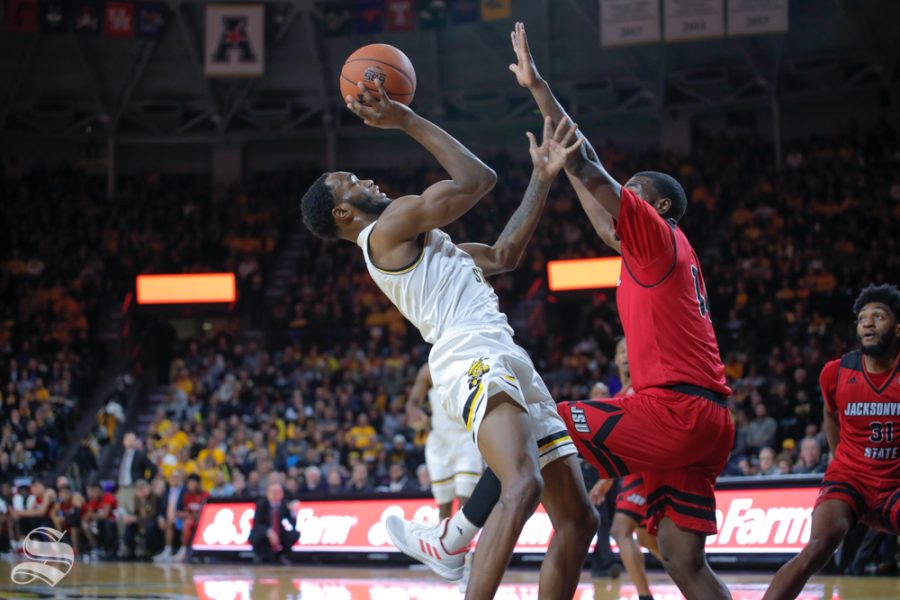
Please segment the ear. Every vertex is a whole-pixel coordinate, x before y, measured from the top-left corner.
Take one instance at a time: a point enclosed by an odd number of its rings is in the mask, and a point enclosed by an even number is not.
[[[660,215],[664,216],[668,215],[671,209],[672,205],[671,200],[667,197],[657,200],[656,208]]]
[[[336,222],[341,223],[348,223],[353,220],[353,215],[352,211],[348,208],[346,204],[342,203],[332,209],[332,214]]]

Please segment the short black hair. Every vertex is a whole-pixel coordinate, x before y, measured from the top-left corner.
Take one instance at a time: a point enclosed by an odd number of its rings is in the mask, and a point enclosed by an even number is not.
[[[649,179],[653,182],[654,187],[660,198],[669,198],[671,202],[671,206],[668,212],[663,217],[677,222],[686,214],[687,202],[686,194],[683,187],[676,179],[669,175],[661,172],[651,171],[644,171],[634,174],[635,177],[643,177]]]
[[[196,474],[192,474],[188,476],[187,480],[190,481],[194,481],[198,483],[198,485],[201,481],[200,476]]]
[[[336,239],[338,235],[338,229],[332,213],[334,206],[334,198],[332,190],[326,183],[326,179],[330,173],[326,172],[317,178],[301,199],[302,218],[305,225],[315,235],[323,239]]]
[[[889,307],[894,316],[895,320],[900,320],[900,291],[896,285],[885,284],[881,285],[871,284],[863,289],[855,301],[853,307],[853,314],[858,315],[865,305],[874,302],[881,303]]]

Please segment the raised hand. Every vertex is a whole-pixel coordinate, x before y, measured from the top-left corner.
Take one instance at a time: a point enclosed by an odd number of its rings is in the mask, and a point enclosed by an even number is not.
[[[372,95],[362,82],[358,82],[360,93],[358,97],[346,95],[347,108],[363,119],[365,124],[373,127],[387,129],[406,129],[415,113],[405,105],[390,99],[380,80],[376,80],[379,95],[377,99]]]
[[[535,175],[544,180],[551,180],[562,170],[570,156],[577,152],[585,139],[580,136],[573,142],[579,127],[566,116],[561,120],[554,131],[552,127],[551,117],[547,116],[544,120],[543,140],[539,147],[534,136],[531,132],[526,132],[529,142],[529,152],[531,156]]]
[[[541,82],[541,78],[538,72],[531,54],[523,22],[516,22],[514,30],[511,33],[512,46],[517,58],[517,64],[509,64],[509,69],[514,73],[520,86],[527,88],[532,88]]]

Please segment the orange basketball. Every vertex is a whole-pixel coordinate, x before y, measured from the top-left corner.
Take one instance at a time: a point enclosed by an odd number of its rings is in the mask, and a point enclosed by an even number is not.
[[[340,77],[340,87],[343,100],[348,95],[356,97],[362,102],[361,93],[356,83],[362,81],[373,97],[378,98],[376,80],[381,80],[390,98],[407,105],[412,101],[416,88],[416,75],[412,63],[402,51],[391,45],[377,43],[361,47],[350,55],[344,63]]]

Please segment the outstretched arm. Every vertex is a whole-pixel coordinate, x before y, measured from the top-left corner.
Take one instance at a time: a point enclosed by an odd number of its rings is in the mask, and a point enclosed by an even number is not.
[[[611,218],[618,216],[618,211],[621,186],[604,168],[590,143],[586,140],[580,152],[575,154],[565,166],[567,176],[574,186],[576,181],[580,181],[582,192],[576,186],[576,192],[582,205],[601,237],[607,242],[600,230],[612,227]],[[515,75],[519,84],[529,90],[537,103],[542,115],[551,117],[554,123],[567,116],[561,105],[554,96],[547,82],[540,77],[529,48],[527,37],[523,23],[517,22],[511,35],[512,45],[517,57],[517,63],[508,66]],[[594,218],[602,218],[603,213],[599,212],[594,204],[599,204],[609,217],[609,225],[598,228]]]
[[[388,129],[400,129],[414,139],[433,155],[452,178],[433,184],[420,195],[404,196],[393,201],[380,218],[378,229],[379,235],[395,241],[404,241],[431,229],[447,225],[463,215],[488,192],[492,189],[496,181],[495,172],[452,136],[433,123],[419,116],[406,106],[390,99],[379,80],[378,85],[380,97],[376,100],[359,84],[365,104],[350,95],[346,97],[348,108],[363,119],[365,124],[374,127]]]
[[[562,168],[567,158],[577,152],[582,143],[583,138],[574,141],[578,125],[573,124],[566,118],[560,121],[554,133],[550,118],[545,116],[543,142],[539,147],[533,135],[528,131],[529,149],[533,163],[532,176],[521,203],[512,216],[496,242],[490,246],[482,244],[461,244],[460,248],[470,254],[486,276],[515,269],[522,257],[528,243],[532,238],[543,210],[552,181]]]

